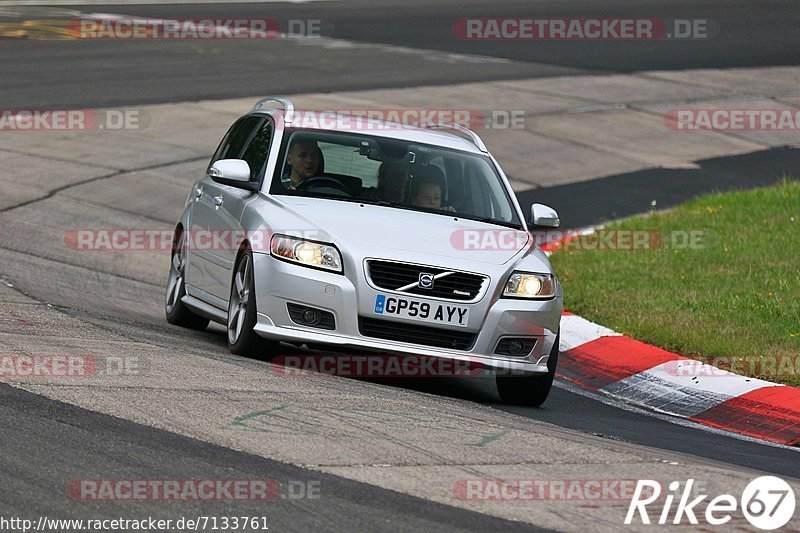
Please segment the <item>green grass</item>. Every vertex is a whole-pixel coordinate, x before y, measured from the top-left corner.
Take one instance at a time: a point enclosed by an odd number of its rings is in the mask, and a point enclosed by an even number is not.
[[[800,386],[800,181],[785,179],[776,186],[748,191],[708,195],[683,204],[673,211],[629,219],[607,226],[605,230],[651,230],[661,237],[661,244],[650,249],[622,251],[581,249],[582,240],[553,254],[551,260],[565,290],[565,306],[568,310],[637,339],[683,355],[704,360],[720,356],[733,359],[716,359],[720,366],[740,373]],[[694,249],[680,246],[682,236],[691,231],[702,232],[702,245]],[[670,242],[673,234],[679,240]]]

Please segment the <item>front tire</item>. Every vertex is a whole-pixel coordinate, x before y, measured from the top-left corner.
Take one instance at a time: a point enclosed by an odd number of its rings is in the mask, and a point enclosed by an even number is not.
[[[245,249],[240,255],[236,263],[232,280],[229,300],[227,320],[227,334],[228,348],[233,354],[264,359],[269,359],[276,353],[278,343],[259,336],[254,330],[257,320],[257,311],[254,284],[253,261],[252,254],[249,249]]]
[[[498,392],[502,400],[507,403],[532,407],[539,407],[547,400],[554,380],[559,352],[560,332],[556,338],[547,363],[548,373],[544,375],[520,376],[510,376],[496,375],[495,379]]]
[[[170,324],[197,330],[203,330],[209,325],[209,320],[197,315],[187,308],[181,299],[185,294],[185,277],[186,257],[185,235],[182,229],[178,229],[173,241],[170,270],[167,283],[165,310],[166,319]]]

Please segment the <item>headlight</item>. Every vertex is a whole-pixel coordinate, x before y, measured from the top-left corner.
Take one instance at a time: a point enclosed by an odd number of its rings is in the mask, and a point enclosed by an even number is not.
[[[270,249],[272,256],[306,266],[342,273],[342,264],[340,252],[331,244],[321,243],[277,234],[272,236]]]
[[[515,272],[510,276],[503,292],[503,297],[509,297],[539,299],[551,298],[555,296],[555,277],[551,274],[544,274]]]

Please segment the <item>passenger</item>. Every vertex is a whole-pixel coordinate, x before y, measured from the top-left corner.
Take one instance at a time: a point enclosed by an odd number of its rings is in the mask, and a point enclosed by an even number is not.
[[[395,203],[401,203],[405,201],[407,187],[410,175],[410,169],[408,164],[398,161],[386,161],[379,166],[377,193],[379,199]]]
[[[430,209],[437,209],[454,212],[454,208],[444,205],[443,201],[445,181],[442,171],[436,167],[427,166],[429,167],[423,167],[415,173],[411,183],[411,191],[410,200],[412,206]]]
[[[282,178],[282,182],[285,187],[289,189],[294,189],[303,181],[309,178],[316,176],[320,165],[320,150],[316,142],[312,139],[297,136],[292,139],[286,162],[289,168]]]

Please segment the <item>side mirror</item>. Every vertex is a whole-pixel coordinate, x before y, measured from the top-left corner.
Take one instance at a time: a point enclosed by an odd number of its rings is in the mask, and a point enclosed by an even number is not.
[[[552,228],[557,228],[560,224],[560,220],[557,212],[550,207],[542,204],[534,203],[531,207],[531,217],[530,222],[533,227]]]
[[[252,190],[257,190],[258,184],[250,181],[251,171],[249,165],[246,161],[238,159],[223,159],[215,162],[208,171],[208,176],[217,182],[236,187]]]

